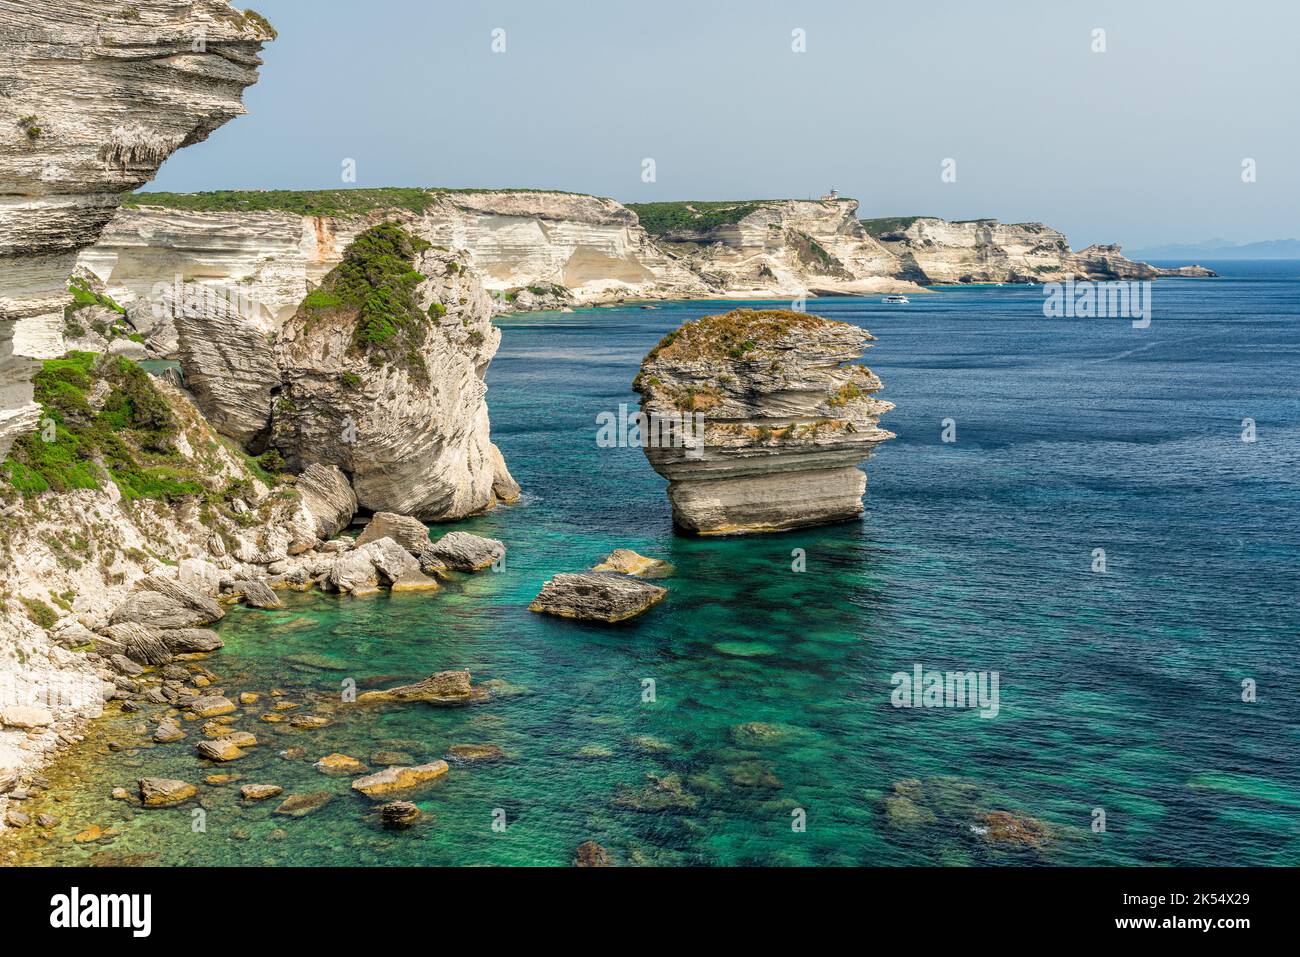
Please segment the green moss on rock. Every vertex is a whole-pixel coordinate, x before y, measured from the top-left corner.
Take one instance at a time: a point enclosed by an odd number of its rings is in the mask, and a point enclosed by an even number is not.
[[[417,256],[431,245],[393,223],[387,222],[361,232],[346,249],[342,260],[301,304],[308,328],[323,313],[349,313],[353,318],[351,351],[366,355],[375,366],[396,365],[406,369],[417,381],[428,382],[428,370],[420,350],[427,334],[432,313],[419,308],[415,290],[426,278],[413,267]]]
[[[73,352],[62,358],[45,361],[33,381],[35,398],[43,408],[38,430],[18,438],[0,469],[0,477],[23,495],[102,488],[104,480],[114,481],[124,498],[172,500],[205,492],[205,487],[194,467],[176,452],[175,440],[180,428],[167,402],[141,367],[124,358],[102,358],[93,353]],[[92,405],[90,394],[107,389],[101,402]]]

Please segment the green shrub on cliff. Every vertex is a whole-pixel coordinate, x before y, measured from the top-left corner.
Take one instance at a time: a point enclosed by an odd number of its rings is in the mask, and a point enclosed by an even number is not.
[[[322,311],[355,313],[351,345],[352,351],[367,355],[374,365],[394,364],[407,369],[416,380],[428,382],[428,371],[419,349],[426,337],[432,313],[421,310],[415,296],[417,288],[426,278],[414,268],[415,259],[431,244],[393,223],[387,222],[361,232],[346,249],[342,260],[323,280],[321,286],[304,300],[301,308],[307,312],[305,323],[308,329]]]
[[[43,408],[37,431],[18,437],[0,468],[0,477],[24,494],[101,488],[105,479],[113,481],[125,498],[171,500],[205,491],[199,475],[176,451],[175,439],[180,429],[169,405],[140,367],[125,358],[103,358],[88,352],[71,352],[63,358],[45,361],[33,380],[35,398]],[[108,389],[98,406],[91,403],[90,396],[101,384]]]
[[[660,236],[677,231],[705,231],[720,226],[734,224],[756,210],[764,201],[723,201],[657,202],[626,205],[637,214],[641,224],[651,235]]]

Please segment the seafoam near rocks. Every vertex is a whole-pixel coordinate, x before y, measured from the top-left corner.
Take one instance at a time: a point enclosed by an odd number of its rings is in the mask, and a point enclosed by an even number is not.
[[[47,358],[63,353],[62,310],[68,299],[66,284],[79,251],[93,243],[116,211],[122,195],[149,181],[172,151],[201,140],[243,110],[242,91],[257,80],[258,51],[275,33],[263,19],[238,12],[222,0],[68,0],[55,4],[0,0],[0,43],[7,120],[0,124],[0,173],[6,195],[0,213],[0,456],[15,436],[32,427],[36,413],[29,382],[32,364],[21,357]]]
[[[861,513],[866,476],[857,466],[894,434],[879,428],[878,418],[894,406],[873,396],[882,384],[870,369],[856,363],[872,336],[860,327],[797,312],[741,309],[688,322],[664,338],[645,358],[634,384],[651,425],[645,452],[653,468],[669,480],[668,493],[677,527],[700,534],[732,534],[782,530],[853,518]]]

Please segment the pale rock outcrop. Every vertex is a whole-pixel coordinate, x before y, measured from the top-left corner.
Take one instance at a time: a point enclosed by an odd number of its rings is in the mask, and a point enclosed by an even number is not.
[[[155,575],[141,581],[141,589],[116,608],[109,617],[109,625],[132,622],[156,629],[185,629],[214,622],[224,617],[224,611],[215,600],[174,580]]]
[[[335,466],[322,465],[318,463],[309,463],[297,477],[295,486],[301,497],[303,505],[314,521],[314,534],[321,539],[328,539],[346,527],[357,510],[357,499],[347,476]]]
[[[448,772],[449,767],[446,761],[440,759],[428,764],[413,766],[394,766],[372,774],[355,779],[351,784],[351,788],[369,797],[379,797],[398,791],[410,789],[442,776]]]
[[[643,204],[630,206],[653,227],[657,241],[709,284],[713,293],[737,298],[792,297],[914,291],[914,283],[893,278],[899,271],[898,259],[869,235],[857,218],[858,201],[838,198],[822,200],[782,200],[739,202],[732,204],[708,203]],[[664,204],[679,208],[681,216],[670,225],[658,227],[656,213]]]
[[[273,397],[280,384],[280,376],[270,332],[242,315],[235,300],[215,296],[204,304],[173,308],[173,320],[177,338],[177,356],[182,366],[185,384],[199,408],[216,431],[234,439],[255,454],[264,451],[270,428]]]
[[[0,206],[0,450],[2,456],[15,436],[35,425],[36,413],[30,384],[31,360],[63,354],[63,308],[69,298],[65,286],[80,250],[92,244],[116,211],[122,195],[149,181],[172,151],[200,141],[243,110],[242,91],[257,80],[258,51],[275,33],[262,18],[241,13],[222,0],[70,0],[57,4],[38,4],[23,0],[0,0],[0,39],[4,52],[6,121],[0,124],[0,174],[7,194]]]
[[[325,588],[360,596],[375,593],[382,584],[404,591],[436,588],[436,583],[424,578],[421,572],[421,563],[405,548],[392,539],[387,537],[374,540],[340,555],[323,578]]]
[[[647,583],[627,575],[605,572],[575,574],[562,573],[545,582],[540,592],[529,606],[529,611],[567,618],[608,623],[620,622],[641,614],[667,596],[667,589]]]
[[[877,427],[878,417],[894,406],[873,396],[882,383],[867,367],[855,364],[872,336],[860,327],[797,312],[740,310],[688,322],[664,338],[646,357],[633,385],[642,397],[642,412],[649,417],[645,452],[653,468],[669,480],[668,493],[677,527],[697,534],[731,534],[784,530],[852,518],[860,514],[867,476],[856,467],[893,434]]]
[[[358,341],[358,310],[347,306],[315,308],[311,296],[282,330],[277,348],[284,383],[273,414],[273,443],[292,467],[301,468],[313,462],[339,467],[350,476],[360,507],[403,514],[431,521],[456,519],[490,508],[498,501],[493,488],[509,480],[490,441],[484,375],[501,337],[492,322],[487,293],[451,254],[432,249],[415,253],[414,269],[423,277],[413,294],[420,313],[400,334],[410,336],[395,357]],[[328,276],[321,291],[328,295],[333,280]]]
[[[426,545],[421,553],[422,560],[436,559],[449,568],[459,571],[472,572],[487,568],[504,556],[507,550],[501,541],[459,531],[446,534],[436,541]]]
[[[1094,245],[1073,253],[1064,234],[1041,223],[1002,224],[996,218],[953,222],[933,217],[904,218],[863,221],[866,228],[900,261],[898,276],[924,284],[973,283],[1034,283],[1075,280],[1146,280],[1168,275],[1214,275],[1198,266],[1167,270],[1124,258],[1118,245]]]
[[[476,689],[472,686],[470,672],[463,670],[450,670],[433,674],[417,683],[388,689],[364,692],[356,698],[357,703],[397,703],[420,702],[441,707],[467,705],[477,697]]]
[[[383,538],[389,538],[395,541],[414,556],[419,556],[430,543],[427,527],[418,519],[389,512],[377,512],[371,519],[355,540],[358,547]]]

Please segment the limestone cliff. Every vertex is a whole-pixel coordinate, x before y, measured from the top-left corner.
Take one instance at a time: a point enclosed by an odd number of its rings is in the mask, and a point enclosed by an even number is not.
[[[668,493],[676,526],[698,534],[732,534],[784,530],[852,518],[861,513],[867,476],[856,467],[893,434],[878,427],[878,420],[893,404],[872,397],[882,384],[867,367],[856,364],[872,335],[857,326],[796,312],[740,310],[687,322],[664,338],[645,358],[634,384],[648,417],[641,439],[652,468],[669,480]]]
[[[552,304],[573,306],[631,298],[688,298],[705,294],[705,283],[653,243],[630,210],[613,201],[592,196],[541,191],[361,189],[331,191],[286,191],[198,194],[141,194],[122,210],[96,246],[83,254],[82,262],[100,276],[123,304],[206,292],[211,296],[241,299],[245,321],[265,333],[274,333],[296,310],[298,304],[342,258],[345,249],[359,233],[384,221],[395,221],[421,239],[454,250],[493,295],[497,312]]]
[[[953,222],[931,217],[903,217],[863,221],[866,229],[899,260],[898,275],[923,284],[1053,282],[1067,279],[1086,280],[1152,279],[1166,275],[1214,275],[1198,266],[1168,271],[1122,257],[1118,245],[1092,246],[1074,253],[1064,234],[1040,223],[1004,224],[992,219]]]
[[[243,110],[242,91],[257,80],[258,51],[275,33],[261,16],[237,12],[223,0],[68,0],[55,4],[0,0],[0,90],[6,101],[5,119],[0,124],[0,177],[5,184],[0,225],[0,456],[15,436],[34,426],[37,409],[32,399],[30,359],[60,355],[67,280],[79,250],[93,243],[117,209],[121,196],[149,181],[172,151],[199,141]]]
[[[708,283],[712,293],[741,298],[784,297],[831,294],[846,295],[887,291],[911,291],[917,287],[907,281],[894,278],[899,272],[898,258],[870,236],[856,216],[858,201],[838,198],[815,201],[789,200],[734,202],[686,202],[635,204],[630,206],[653,236]]]
[[[44,428],[17,438],[0,475],[0,705],[31,701],[49,715],[48,723],[33,731],[0,727],[0,774],[27,766],[66,738],[80,718],[96,715],[105,697],[119,693],[123,677],[108,661],[133,635],[110,630],[125,619],[115,613],[149,575],[212,597],[222,577],[241,578],[314,548],[323,525],[332,533],[334,517],[319,492],[346,480],[314,475],[313,495],[299,494],[292,483],[278,483],[220,441],[180,389],[152,377],[125,358],[75,352],[62,359],[45,360],[34,382]]]
[[[519,492],[490,438],[484,374],[500,342],[486,290],[452,253],[434,248],[392,223],[365,231],[349,246],[343,260],[304,301],[279,334],[276,357],[282,381],[271,414],[271,443],[295,470],[316,463],[339,466],[350,477],[360,507],[438,521],[459,518],[514,499]]]

